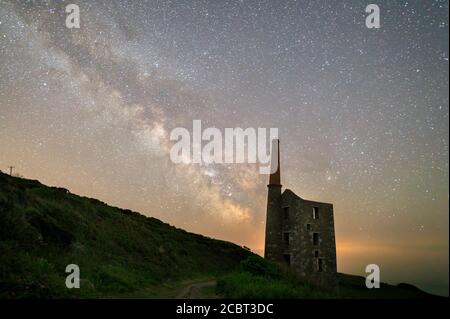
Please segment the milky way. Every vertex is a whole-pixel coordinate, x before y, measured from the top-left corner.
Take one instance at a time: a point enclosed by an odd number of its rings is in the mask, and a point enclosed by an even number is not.
[[[282,184],[304,198],[334,203],[339,271],[363,274],[365,265],[372,263],[380,265],[383,281],[409,281],[428,290],[448,295],[448,106],[448,1],[376,1],[381,11],[381,29],[367,29],[365,7],[372,2],[356,1],[0,1],[0,170],[14,164],[16,173],[53,185],[63,186],[75,193],[98,198],[110,204],[133,209],[188,230],[246,245],[260,254],[263,248],[267,176],[259,176],[257,164],[174,165],[169,159],[170,133],[174,127],[192,128],[192,120],[199,119],[205,127],[277,127],[281,141]],[[65,6],[74,2],[80,7],[81,29],[67,29]]]

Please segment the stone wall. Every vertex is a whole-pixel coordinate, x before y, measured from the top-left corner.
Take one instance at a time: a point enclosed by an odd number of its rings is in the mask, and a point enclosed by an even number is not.
[[[280,217],[282,226],[281,235],[281,248],[276,259],[281,260],[286,264],[290,263],[289,267],[302,279],[330,290],[334,290],[337,286],[336,251],[334,226],[333,205],[331,204],[304,200],[296,195],[291,190],[286,190],[282,196]],[[317,218],[314,218],[313,209],[316,209]],[[316,235],[317,242],[313,242]]]
[[[282,227],[282,221],[280,218],[281,196],[281,185],[268,185],[268,192],[267,212],[266,221],[265,244],[265,258],[272,261],[281,262],[283,257],[280,254],[282,239],[281,231]]]

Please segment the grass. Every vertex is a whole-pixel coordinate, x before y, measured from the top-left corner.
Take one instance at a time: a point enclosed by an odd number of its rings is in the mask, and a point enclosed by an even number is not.
[[[385,283],[380,283],[380,289],[367,289],[365,285],[365,277],[353,275],[338,273],[339,285],[339,293],[340,297],[345,298],[372,299],[415,299],[440,298],[440,297],[427,293],[412,285],[403,283],[396,285],[392,285]]]
[[[75,195],[62,188],[48,187],[36,181],[9,176],[0,172],[0,299],[11,298],[174,298],[187,282],[218,278],[216,290],[206,286],[201,293],[209,298],[220,296],[227,298],[426,298],[432,296],[408,284],[392,285],[382,284],[381,289],[368,290],[365,286],[365,278],[351,275],[339,274],[339,294],[333,295],[301,283],[288,273],[281,272],[277,266],[232,243],[216,240],[181,230],[154,218],[144,216],[138,213],[110,206],[98,200]],[[65,285],[66,274],[65,269],[68,264],[76,264],[80,267],[81,289],[67,289]]]
[[[393,285],[382,283],[379,289],[368,289],[365,285],[365,277],[338,273],[338,291],[328,292],[301,282],[292,274],[286,271],[282,271],[274,264],[256,255],[249,257],[241,262],[239,269],[223,276],[219,278],[216,289],[216,293],[225,298],[239,299],[243,298],[254,299],[308,299],[312,298],[317,299],[329,298],[350,299],[403,299],[410,298],[414,299],[433,298],[438,297],[425,292],[412,285],[406,284]]]
[[[44,186],[37,181],[16,178],[0,173],[0,298],[100,298],[136,296],[157,297],[164,293],[164,285],[175,286],[177,282],[193,278],[218,276],[236,269],[241,261],[252,253],[232,243],[216,240],[181,230],[153,218],[144,216],[138,213],[109,206],[97,200],[78,196],[70,193],[64,189]],[[80,266],[81,282],[81,289],[67,289],[65,285],[65,266],[72,263]]]
[[[257,256],[252,256],[241,262],[239,271],[235,271],[220,278],[217,285],[217,293],[225,298],[242,299],[240,298],[259,299],[284,299],[307,298],[331,298],[332,294],[324,292],[318,289],[299,282],[288,274],[282,272],[276,265]]]

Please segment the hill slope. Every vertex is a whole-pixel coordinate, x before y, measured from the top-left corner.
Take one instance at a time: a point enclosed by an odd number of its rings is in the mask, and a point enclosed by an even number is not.
[[[240,261],[252,254],[234,244],[208,238],[181,230],[155,219],[127,210],[111,207],[97,200],[74,195],[61,188],[48,187],[36,181],[17,178],[0,173],[0,298],[35,297],[112,297],[123,296],[148,286],[157,286],[164,282],[201,277],[216,276],[232,270],[238,266]],[[82,289],[69,289],[65,288],[66,265],[74,263],[80,267]]]
[[[301,298],[330,297],[359,298],[423,298],[432,296],[407,283],[394,286],[383,283],[381,289],[368,290],[365,286],[365,278],[346,274],[339,274],[339,296],[324,294],[320,291],[293,281],[285,274],[280,273],[277,278],[250,272],[244,266],[252,260],[257,262],[258,272],[265,267],[273,271],[270,265],[247,250],[228,242],[216,240],[181,230],[150,217],[146,217],[138,213],[109,206],[95,199],[77,196],[62,188],[48,187],[36,181],[13,177],[0,172],[0,299],[29,297],[33,298],[126,297],[176,297],[183,289],[182,285],[208,281],[219,277],[221,296],[235,298],[243,296],[250,298],[277,297]],[[81,279],[81,289],[67,289],[65,285],[66,274],[65,269],[68,264],[76,264],[80,267]]]

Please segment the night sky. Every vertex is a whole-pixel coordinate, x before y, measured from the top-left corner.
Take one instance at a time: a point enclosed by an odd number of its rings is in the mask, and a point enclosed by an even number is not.
[[[259,175],[257,164],[174,164],[169,160],[170,132],[176,127],[192,128],[193,119],[201,120],[203,127],[280,128],[282,184],[303,198],[334,203],[339,272],[363,274],[366,264],[374,263],[380,265],[382,281],[412,283],[428,291],[448,295],[449,169],[448,1],[374,1],[381,9],[381,29],[368,29],[365,25],[365,8],[371,1],[110,1],[0,1],[0,169],[5,173],[12,164],[17,174],[49,184],[66,187],[74,193],[97,198],[113,205],[132,209],[187,230],[245,245],[259,254],[263,252],[267,176]],[[65,7],[69,2],[80,6],[81,29],[67,29]]]

